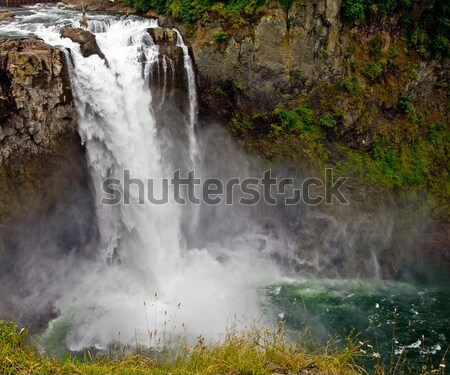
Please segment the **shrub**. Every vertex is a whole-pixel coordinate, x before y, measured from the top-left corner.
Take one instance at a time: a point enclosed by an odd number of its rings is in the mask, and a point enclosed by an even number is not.
[[[277,108],[273,113],[274,117],[279,121],[271,125],[273,129],[277,134],[280,133],[280,130],[306,132],[310,131],[313,125],[314,121],[314,112],[309,103],[303,103],[297,107],[290,109]]]
[[[450,56],[450,45],[449,40],[446,36],[442,35],[438,35],[432,42],[432,46],[436,54],[443,56]]]
[[[318,122],[320,126],[327,128],[335,128],[336,126],[336,121],[332,115],[328,113],[326,113],[319,117]]]
[[[371,43],[370,52],[370,53],[373,57],[377,58],[380,56],[382,48],[382,40],[380,34],[376,34]]]
[[[330,53],[325,49],[321,49],[319,54],[321,55],[319,56],[325,59],[328,59],[330,57]]]
[[[347,77],[342,79],[337,85],[340,88],[352,93],[354,95],[360,94],[359,93],[360,89],[360,85],[358,77],[354,76],[350,77]]]
[[[299,129],[301,125],[301,120],[295,110],[288,110],[279,108],[274,111],[274,115],[277,117],[280,122],[279,125],[280,125],[282,129],[292,130]],[[275,127],[276,130],[279,127]]]
[[[226,32],[221,31],[213,34],[213,37],[215,41],[223,41],[227,40],[228,36],[228,33]]]
[[[344,0],[342,6],[342,10],[344,17],[349,19],[350,18],[360,20],[364,18],[365,12],[365,0]]]
[[[389,49],[388,54],[388,60],[391,64],[392,63],[394,59],[400,55],[399,51],[398,50],[395,46],[393,46]]]
[[[367,67],[362,73],[364,76],[371,80],[373,80],[380,76],[383,71],[383,69],[379,64],[372,62]]]
[[[416,97],[415,97],[414,93],[410,92],[406,92],[406,93],[401,94],[399,98],[398,108],[404,113],[409,113],[414,112],[414,107],[412,102],[414,101]]]
[[[242,131],[249,129],[250,129],[254,126],[253,125],[251,122],[245,121],[239,121],[238,119],[234,118],[233,118],[231,122],[231,125],[234,129]]]

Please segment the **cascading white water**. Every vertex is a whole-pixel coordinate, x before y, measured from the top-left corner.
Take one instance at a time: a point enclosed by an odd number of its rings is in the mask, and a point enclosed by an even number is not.
[[[188,48],[183,39],[180,33],[177,29],[173,29],[177,35],[177,46],[181,47],[183,51],[184,61],[184,65],[187,77],[188,85],[189,107],[189,130],[190,156],[194,167],[199,153],[198,146],[195,134],[195,126],[197,119],[197,112],[198,108],[194,66],[191,57],[190,57]]]
[[[100,48],[106,57],[108,64],[96,55],[85,58],[81,55],[78,45],[60,36],[58,26],[33,25],[33,31],[50,44],[63,46],[70,50],[72,65],[71,78],[79,119],[79,132],[87,150],[89,164],[96,195],[101,261],[87,266],[79,271],[79,283],[66,288],[56,304],[62,315],[51,323],[47,337],[62,324],[66,326],[65,343],[70,350],[77,350],[93,346],[103,349],[120,335],[121,343],[134,343],[136,339],[148,345],[148,329],[163,332],[165,320],[170,319],[165,313],[174,314],[181,302],[175,325],[185,324],[191,333],[212,337],[223,331],[235,316],[260,317],[259,300],[256,288],[264,280],[273,280],[276,270],[260,257],[253,256],[243,241],[232,248],[217,244],[211,249],[186,249],[181,238],[180,217],[183,207],[172,202],[160,205],[139,202],[137,190],[130,189],[130,204],[104,205],[100,203],[102,197],[101,182],[107,178],[123,179],[124,171],[129,171],[131,179],[147,180],[153,178],[156,198],[161,195],[161,179],[171,174],[171,166],[163,164],[153,109],[162,103],[153,103],[149,83],[150,67],[158,58],[158,46],[148,42],[149,35],[146,29],[158,26],[154,20],[111,20],[91,24]],[[178,46],[183,49],[189,92],[189,157],[194,161],[198,153],[194,130],[197,108],[194,69],[187,47],[177,30]],[[259,274],[249,270],[262,267],[266,272]],[[142,69],[143,59],[147,65]]]

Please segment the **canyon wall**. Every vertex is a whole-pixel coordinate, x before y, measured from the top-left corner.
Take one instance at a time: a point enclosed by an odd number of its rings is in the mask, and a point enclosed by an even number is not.
[[[69,77],[64,55],[60,50],[53,48],[38,40],[28,39],[5,39],[0,41],[0,173],[2,177],[0,181],[1,200],[0,209],[0,221],[2,225],[18,215],[22,217],[35,210],[45,210],[62,197],[70,195],[72,190],[84,180],[86,173],[82,147],[77,132],[77,118],[72,96]]]

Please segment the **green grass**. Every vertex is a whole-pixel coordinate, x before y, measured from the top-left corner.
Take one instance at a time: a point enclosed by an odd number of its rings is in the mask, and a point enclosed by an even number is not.
[[[179,337],[171,347],[151,349],[140,346],[135,347],[111,344],[108,354],[93,354],[88,350],[82,353],[57,358],[45,355],[28,342],[26,328],[19,329],[13,322],[0,320],[0,374],[7,374],[178,374],[182,375],[195,374],[214,375],[221,374],[243,374],[262,375],[279,373],[284,374],[326,374],[355,375],[359,374],[392,375],[416,374],[425,375],[445,375],[447,348],[438,366],[424,365],[420,368],[410,368],[406,356],[407,346],[399,356],[394,356],[394,350],[384,358],[368,341],[359,341],[356,335],[351,335],[343,342],[337,339],[331,339],[325,344],[320,344],[313,340],[309,330],[304,331],[296,340],[286,339],[283,320],[274,329],[252,327],[239,331],[231,327],[219,341],[206,343],[203,337],[199,336],[194,343],[189,344],[185,336]],[[392,336],[396,337],[395,324],[394,320]]]
[[[229,329],[222,339],[216,342],[206,343],[202,337],[198,337],[196,342],[190,345],[186,339],[179,339],[176,345],[153,354],[140,347],[129,353],[117,347],[108,354],[93,355],[88,351],[80,356],[68,356],[61,358],[53,358],[39,352],[31,345],[26,343],[27,329],[19,329],[14,323],[7,321],[0,321],[0,374],[129,374],[269,374],[277,372],[286,373],[297,373],[304,372],[326,374],[361,374],[365,371],[355,363],[364,354],[361,350],[361,343],[350,339],[344,344],[336,340],[330,340],[327,345],[321,346],[309,339],[295,342],[286,340],[282,321],[276,329],[258,328],[254,327],[241,331]]]

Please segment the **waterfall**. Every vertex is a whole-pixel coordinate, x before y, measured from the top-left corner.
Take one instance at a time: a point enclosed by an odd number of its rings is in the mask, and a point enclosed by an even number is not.
[[[189,108],[189,133],[190,153],[191,159],[194,165],[199,152],[195,134],[195,126],[197,118],[197,97],[195,77],[195,73],[193,63],[189,53],[188,47],[184,42],[182,37],[180,33],[177,29],[174,29],[177,35],[177,45],[181,47],[183,51],[184,61],[184,66],[186,71],[188,84]]]
[[[178,320],[170,324],[180,327],[183,323],[191,334],[214,337],[237,317],[260,317],[260,299],[256,287],[273,279],[277,269],[270,262],[252,255],[252,251],[258,251],[260,240],[251,232],[248,241],[255,243],[253,250],[248,250],[247,240],[240,238],[234,243],[217,241],[208,248],[188,248],[183,238],[181,220],[183,209],[189,216],[189,208],[174,203],[170,193],[168,204],[153,204],[139,195],[138,181],[145,183],[152,178],[154,197],[160,197],[163,189],[162,179],[173,175],[172,159],[164,157],[163,146],[177,139],[163,139],[164,126],[158,124],[156,114],[164,105],[169,113],[173,101],[167,101],[170,86],[184,74],[187,82],[188,104],[184,111],[188,120],[175,121],[171,126],[178,128],[186,126],[187,147],[172,147],[171,152],[180,160],[190,160],[188,167],[192,169],[199,154],[195,132],[197,105],[194,67],[186,44],[176,29],[176,47],[183,50],[183,74],[176,73],[174,62],[160,53],[159,47],[150,36],[148,30],[158,27],[157,21],[138,18],[121,18],[100,16],[89,26],[108,62],[95,55],[86,58],[81,55],[79,45],[60,36],[60,29],[73,14],[64,13],[61,22],[43,23],[28,23],[26,15],[10,27],[32,32],[51,45],[61,46],[70,52],[70,74],[79,120],[79,132],[87,151],[87,159],[95,192],[99,239],[98,260],[72,270],[68,264],[67,273],[77,275],[77,284],[65,285],[65,279],[58,285],[56,306],[61,316],[52,322],[42,342],[49,342],[63,330],[64,345],[72,351],[88,347],[105,348],[120,335],[120,342],[148,344],[149,330],[163,332],[168,320],[176,314]],[[105,194],[101,186],[105,179],[116,179],[123,182],[125,172],[134,185],[127,196],[121,187],[122,198],[129,200],[128,204],[105,205],[100,202]],[[42,13],[60,11],[43,8]],[[194,207],[193,213],[197,215],[201,207]],[[265,269],[260,275],[251,270]],[[71,21],[77,27],[76,18]]]
[[[38,37],[66,52],[75,104],[78,112],[78,130],[86,149],[96,211],[95,240],[68,249],[65,241],[29,233],[29,227],[19,228],[18,235],[27,239],[19,251],[26,265],[9,254],[16,247],[5,248],[6,269],[13,261],[15,266],[2,277],[18,285],[0,296],[2,307],[14,299],[10,315],[15,320],[25,308],[30,316],[49,307],[52,317],[38,315],[44,322],[53,319],[39,342],[46,351],[66,349],[76,351],[93,347],[104,350],[111,343],[151,345],[149,331],[154,342],[164,334],[175,335],[184,331],[191,337],[217,338],[231,323],[244,324],[256,317],[264,325],[284,318],[286,330],[298,332],[311,322],[313,337],[335,336],[355,329],[365,335],[374,330],[367,326],[368,318],[380,337],[390,337],[392,330],[392,311],[399,306],[399,321],[426,336],[430,347],[447,347],[449,322],[446,314],[450,305],[446,264],[433,277],[444,286],[413,283],[415,268],[407,269],[416,258],[394,241],[395,211],[366,214],[353,209],[339,213],[339,206],[330,210],[304,206],[221,204],[181,205],[175,203],[171,193],[167,204],[152,204],[146,197],[151,183],[154,197],[162,197],[164,178],[171,178],[176,170],[196,169],[196,177],[214,177],[224,182],[240,177],[260,177],[268,165],[243,153],[222,127],[197,126],[197,101],[195,69],[187,46],[177,29],[159,29],[159,37],[168,38],[166,43],[156,39],[157,21],[135,17],[88,14],[89,26],[108,62],[95,55],[83,58],[78,44],[60,36],[61,28],[68,23],[78,27],[80,13],[50,7],[21,8],[14,19],[2,22],[0,35]],[[115,187],[122,195],[121,203],[103,205],[105,178],[122,182]],[[53,223],[63,217],[57,228],[60,234],[73,223],[70,219],[79,210],[52,217]],[[387,281],[386,269],[392,263],[395,274],[403,272],[406,279]],[[409,345],[409,329],[397,334],[396,350],[405,344]],[[126,196],[123,184],[127,178],[134,184]],[[295,173],[279,171],[278,177],[290,177]],[[146,189],[143,197],[138,193],[141,181]],[[389,354],[393,348],[390,340],[384,342]],[[46,251],[49,243],[54,249]]]
[[[140,52],[144,54],[149,65],[154,62],[158,54],[158,49],[146,43],[147,34],[145,27],[157,27],[153,20],[144,25],[142,21],[114,23],[107,32],[97,36],[100,47],[107,55],[110,68],[97,58],[90,62],[76,54],[73,82],[77,100],[80,134],[86,145],[96,187],[101,187],[101,181],[107,178],[123,179],[125,170],[130,172],[130,179],[145,181],[150,177],[161,180],[163,173],[158,143],[156,137],[155,119],[149,104],[153,102],[150,89],[147,85],[149,70],[145,69],[142,78],[138,59]],[[122,262],[133,261],[137,267],[141,267],[154,277],[164,261],[173,262],[179,257],[178,208],[173,205],[149,207],[147,200],[140,202],[136,191],[130,190],[130,204],[110,207],[102,204],[98,206],[99,226],[105,255],[110,259],[118,256]],[[143,244],[159,244],[158,251],[141,252],[139,247]],[[101,197],[101,190],[96,194]],[[161,233],[167,234],[163,239]]]

